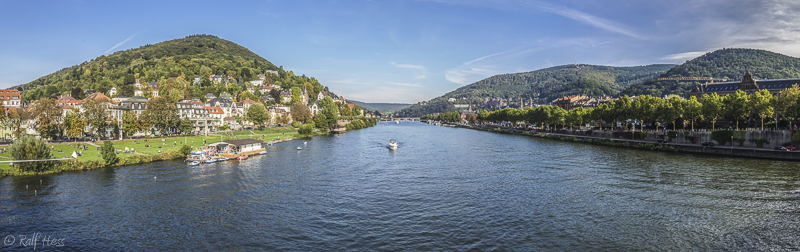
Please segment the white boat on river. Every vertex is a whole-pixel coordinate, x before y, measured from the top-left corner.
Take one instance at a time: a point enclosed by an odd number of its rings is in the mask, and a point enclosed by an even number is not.
[[[394,139],[390,139],[388,146],[388,148],[392,150],[396,150],[398,148],[398,144],[396,140]]]

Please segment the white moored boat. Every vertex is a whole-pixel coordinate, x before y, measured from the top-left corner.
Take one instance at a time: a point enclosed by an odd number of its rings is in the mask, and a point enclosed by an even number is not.
[[[201,163],[197,161],[193,161],[188,164],[190,166],[196,166],[200,164]]]
[[[388,146],[389,149],[396,150],[398,148],[398,144],[395,139],[390,139]]]
[[[264,155],[268,152],[265,150],[258,153],[260,155]]]

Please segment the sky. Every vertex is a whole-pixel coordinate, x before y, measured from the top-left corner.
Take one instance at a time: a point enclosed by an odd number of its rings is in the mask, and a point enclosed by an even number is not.
[[[240,44],[273,63],[297,74],[315,77],[332,91],[348,99],[368,102],[413,103],[434,98],[460,87],[497,74],[524,72],[555,66],[576,63],[616,66],[632,66],[662,63],[681,63],[710,51],[729,47],[762,49],[796,57],[800,56],[800,21],[794,14],[800,13],[800,0],[676,0],[662,1],[572,0],[550,1],[484,0],[333,0],[239,1],[64,1],[0,1],[0,31],[0,88],[23,84],[66,67],[119,51],[196,34],[210,34]]]

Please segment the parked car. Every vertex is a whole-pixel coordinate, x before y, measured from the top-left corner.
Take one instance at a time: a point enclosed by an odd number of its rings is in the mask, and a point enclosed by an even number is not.
[[[793,145],[788,145],[783,147],[787,149],[787,150],[792,151],[796,150],[796,146],[795,148]]]
[[[534,129],[529,132],[531,133],[536,133],[538,132]]]
[[[773,149],[776,150],[780,150],[789,151],[788,149],[782,146],[777,146]]]
[[[714,145],[714,143],[712,142],[705,142],[701,144],[704,146],[713,147]]]
[[[656,142],[661,143],[666,143],[665,139],[661,138],[660,138],[656,140],[658,141]]]

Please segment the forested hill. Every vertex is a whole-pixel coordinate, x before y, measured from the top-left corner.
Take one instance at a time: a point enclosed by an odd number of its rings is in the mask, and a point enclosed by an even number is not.
[[[390,103],[369,103],[352,100],[347,101],[358,105],[362,108],[371,111],[377,111],[383,114],[386,114],[394,112],[410,106],[412,104]]]
[[[23,95],[25,99],[34,100],[44,97],[67,93],[75,87],[83,89],[109,89],[114,86],[129,84],[135,79],[140,79],[141,84],[153,81],[159,81],[165,78],[183,76],[187,81],[193,80],[194,76],[208,76],[213,74],[226,75],[236,78],[239,82],[252,80],[267,70],[281,70],[272,63],[238,44],[210,35],[192,35],[184,38],[166,41],[129,50],[119,51],[107,56],[101,56],[87,62],[60,70],[54,73],[39,78],[29,83],[21,85],[24,91]]]
[[[740,81],[745,71],[749,70],[755,79],[773,79],[800,78],[800,59],[764,50],[752,49],[733,49],[729,48],[714,51],[688,61],[671,69],[660,77],[703,77],[726,78],[732,81]],[[642,83],[636,84],[623,91],[622,94],[631,95],[651,95],[659,97],[670,94],[685,96],[697,85],[705,83],[705,81],[648,80]]]
[[[535,99],[541,104],[545,104],[557,98],[570,95],[607,96],[615,96],[630,85],[658,77],[675,65],[669,64],[655,64],[646,66],[620,67],[589,65],[566,65],[547,68],[529,72],[497,75],[457,89],[427,102],[418,103],[397,113],[403,116],[418,116],[433,113],[451,112],[456,110],[452,102],[448,102],[448,98],[455,98],[457,103],[482,104],[486,98],[505,99]]]

